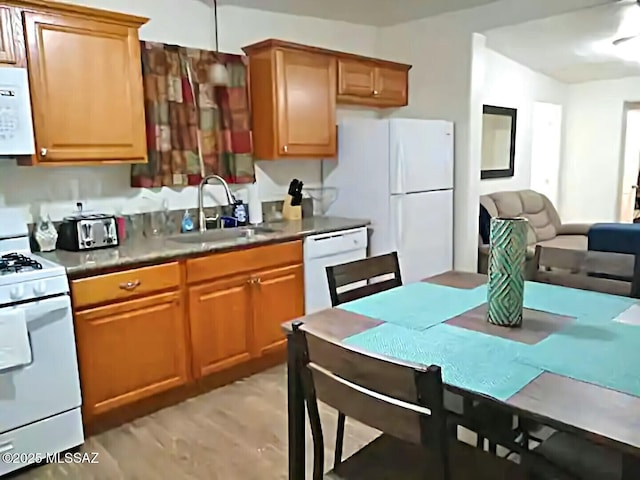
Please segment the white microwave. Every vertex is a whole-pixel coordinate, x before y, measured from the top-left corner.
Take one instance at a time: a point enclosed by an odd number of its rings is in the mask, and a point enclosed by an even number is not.
[[[28,74],[26,69],[22,68],[2,67],[0,71],[0,156],[8,156],[31,155],[35,154],[35,147],[32,115],[29,90]]]

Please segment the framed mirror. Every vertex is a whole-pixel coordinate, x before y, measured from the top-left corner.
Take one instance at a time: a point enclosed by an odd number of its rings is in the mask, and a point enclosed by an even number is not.
[[[517,109],[487,105],[483,105],[483,111],[482,128],[481,179],[501,178],[514,177],[514,172],[515,151],[516,135]]]

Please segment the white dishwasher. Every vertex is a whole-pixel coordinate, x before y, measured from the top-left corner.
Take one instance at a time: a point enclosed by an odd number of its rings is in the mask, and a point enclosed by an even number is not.
[[[331,307],[331,302],[326,273],[326,267],[342,264],[366,258],[368,237],[366,227],[317,235],[306,237],[304,241],[305,306],[305,313],[308,314]]]

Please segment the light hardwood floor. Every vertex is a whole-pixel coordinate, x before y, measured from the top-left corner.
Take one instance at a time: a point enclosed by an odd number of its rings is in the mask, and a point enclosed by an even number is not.
[[[98,452],[98,464],[50,464],[28,469],[13,476],[12,480],[150,480],[160,479],[183,480],[273,480],[287,478],[286,372],[283,365],[221,388],[88,439],[81,448],[81,452]],[[347,418],[344,454],[348,456],[376,437],[376,431]],[[337,416],[334,410],[321,405],[325,442],[327,467],[332,463]],[[311,472],[311,441],[309,433],[307,441],[307,470]]]

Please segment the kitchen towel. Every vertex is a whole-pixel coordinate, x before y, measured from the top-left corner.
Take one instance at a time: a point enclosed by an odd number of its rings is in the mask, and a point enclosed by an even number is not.
[[[0,312],[0,372],[7,369],[32,363],[32,354],[29,339],[25,312],[21,309],[15,308]]]
[[[248,200],[247,200],[249,211],[249,223],[253,225],[259,224],[263,222],[263,218],[262,203],[260,199],[257,183],[247,185],[248,195]]]

